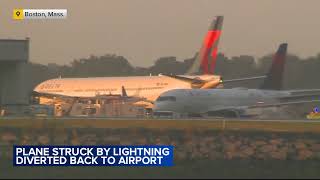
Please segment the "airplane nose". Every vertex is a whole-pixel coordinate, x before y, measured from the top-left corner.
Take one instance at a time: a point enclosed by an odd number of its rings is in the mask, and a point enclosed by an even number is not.
[[[153,108],[154,111],[166,111],[168,106],[169,105],[165,105],[168,103],[160,102],[156,102]]]
[[[154,106],[153,111],[172,111],[176,110],[174,108],[174,103],[168,102],[156,102]]]
[[[158,111],[176,111],[177,98],[174,96],[160,96],[156,101],[154,104],[153,112]]]

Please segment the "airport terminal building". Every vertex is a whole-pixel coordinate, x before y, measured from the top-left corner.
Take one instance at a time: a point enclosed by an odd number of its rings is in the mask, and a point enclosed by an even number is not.
[[[12,39],[0,39],[0,105],[1,109],[5,109],[9,111],[19,111],[26,107],[29,103],[29,96],[26,83],[28,82],[28,77],[26,69],[29,58],[29,38],[20,40]]]

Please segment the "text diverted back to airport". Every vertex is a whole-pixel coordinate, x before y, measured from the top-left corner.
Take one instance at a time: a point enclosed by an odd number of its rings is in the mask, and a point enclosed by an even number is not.
[[[14,160],[13,164],[16,166],[173,166],[173,146],[14,146]]]

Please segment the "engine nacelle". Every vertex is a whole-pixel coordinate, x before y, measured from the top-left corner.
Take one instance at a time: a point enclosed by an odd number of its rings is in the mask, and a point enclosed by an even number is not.
[[[191,87],[194,89],[210,89],[215,88],[222,84],[223,80],[222,82],[222,77],[218,76],[213,78],[211,76],[209,80],[209,77],[205,78],[200,78],[198,77],[194,78],[192,82],[191,83]]]

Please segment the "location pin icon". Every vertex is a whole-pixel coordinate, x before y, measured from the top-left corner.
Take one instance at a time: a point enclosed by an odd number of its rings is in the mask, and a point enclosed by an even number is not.
[[[20,15],[20,11],[17,11],[16,14],[18,17]]]

